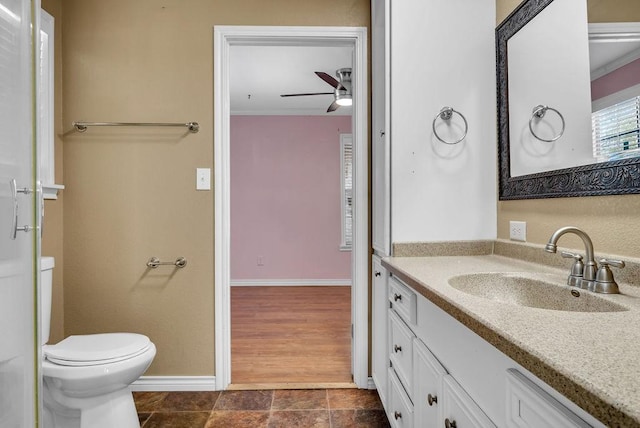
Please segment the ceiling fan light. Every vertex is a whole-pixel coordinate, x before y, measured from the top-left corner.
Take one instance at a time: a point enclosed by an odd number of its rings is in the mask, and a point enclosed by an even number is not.
[[[352,104],[352,99],[351,95],[338,95],[336,98],[336,103],[341,106],[351,106]]]

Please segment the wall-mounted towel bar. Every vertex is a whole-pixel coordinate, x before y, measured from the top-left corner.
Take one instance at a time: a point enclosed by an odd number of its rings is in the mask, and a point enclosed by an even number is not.
[[[131,126],[135,127],[140,126],[165,127],[187,127],[190,132],[195,133],[199,132],[199,125],[197,122],[177,123],[133,123],[111,122],[74,122],[73,125],[78,132],[85,132],[89,126]]]
[[[187,262],[187,261],[184,257],[180,257],[175,260],[176,261],[170,262],[162,262],[156,257],[151,257],[148,261],[146,265],[150,268],[154,268],[154,269],[161,265],[173,265],[179,268],[182,268],[186,266]]]

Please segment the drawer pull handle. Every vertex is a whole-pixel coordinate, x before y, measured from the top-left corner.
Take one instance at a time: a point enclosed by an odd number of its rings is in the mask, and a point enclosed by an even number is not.
[[[394,351],[395,353],[402,352],[402,347],[398,345],[394,345]]]
[[[402,418],[402,414],[400,412],[396,411],[395,410],[394,415],[395,420],[401,419]],[[455,428],[454,426],[453,428]]]
[[[451,420],[451,422],[447,417],[445,420],[445,428],[457,428],[457,424],[456,424],[455,420]]]
[[[402,295],[401,295],[394,293],[394,301],[402,301]]]
[[[434,403],[437,403],[437,396],[430,394],[429,393],[427,398],[429,406],[433,406]]]
[[[381,274],[381,272],[377,271],[375,271],[375,277],[379,277]]]

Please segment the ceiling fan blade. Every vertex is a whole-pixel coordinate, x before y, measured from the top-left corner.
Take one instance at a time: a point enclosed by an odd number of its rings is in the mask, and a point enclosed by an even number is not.
[[[336,102],[335,101],[328,107],[327,112],[327,113],[332,112],[338,109],[341,106]]]
[[[315,74],[327,83],[333,87],[337,89],[344,89],[344,88],[340,83],[340,82],[330,75],[324,72],[317,72],[316,70]]]
[[[291,97],[304,96],[323,95],[332,95],[335,93],[333,92],[326,92],[322,93],[307,93],[289,94],[285,94],[279,95],[282,97]]]

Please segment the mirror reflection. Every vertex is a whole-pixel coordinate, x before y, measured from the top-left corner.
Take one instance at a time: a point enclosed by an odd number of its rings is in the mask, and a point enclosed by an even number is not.
[[[639,136],[640,84],[640,23],[588,23],[587,2],[583,0],[554,0],[507,41],[509,138],[510,150],[510,176],[515,177],[561,169],[640,156]]]
[[[640,23],[622,23],[618,24],[589,24],[589,41],[591,88],[592,134],[593,149],[595,161],[600,162],[640,156],[639,135],[640,70]]]

